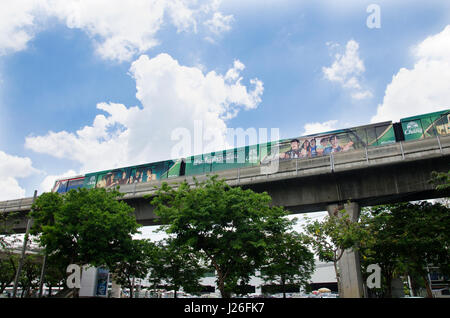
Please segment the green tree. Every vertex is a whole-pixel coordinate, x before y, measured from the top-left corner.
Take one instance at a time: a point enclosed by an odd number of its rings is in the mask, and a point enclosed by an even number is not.
[[[164,281],[174,292],[174,297],[177,298],[177,293],[182,287],[185,292],[196,294],[200,292],[202,287],[200,284],[200,280],[205,272],[205,268],[201,265],[199,255],[191,247],[178,245],[173,239],[169,238],[161,241],[157,245],[157,249],[151,259],[151,279],[161,283]]]
[[[450,170],[447,172],[435,172],[437,171],[432,172],[432,176],[431,183],[434,184],[437,190],[445,193],[446,197],[447,196],[449,195],[450,187]]]
[[[149,257],[154,254],[156,247],[153,243],[145,239],[140,240],[133,240],[128,242],[130,245],[125,248],[126,254],[121,257],[122,260],[118,263],[114,273],[114,277],[117,283],[125,287],[128,287],[130,291],[130,298],[133,298],[134,291],[133,278],[137,278],[144,279],[147,275],[149,271],[150,265]]]
[[[51,297],[53,288],[62,286],[64,290],[66,287],[64,283],[67,276],[66,271],[66,267],[67,265],[65,259],[60,259],[54,256],[47,256],[45,272],[44,278],[44,282],[48,289],[48,297]]]
[[[374,207],[369,209],[363,209],[361,217],[361,222],[366,229],[367,233],[360,245],[361,259],[361,267],[365,269],[371,264],[376,264],[380,265],[383,282],[381,289],[384,297],[388,298],[392,298],[392,280],[401,267],[403,262],[400,247],[397,243],[395,236],[396,229],[392,221],[392,216],[388,205]],[[365,270],[361,271],[365,274]]]
[[[307,286],[315,267],[314,254],[310,251],[305,243],[307,240],[304,235],[296,233],[284,233],[275,237],[268,248],[268,255],[267,264],[261,267],[261,277],[265,282],[278,281],[282,287],[284,299],[286,296],[286,285],[291,284],[300,285],[305,287]]]
[[[4,259],[0,259],[0,294],[4,293],[5,288],[9,286],[14,281],[16,270],[17,257],[12,256],[14,255],[9,255]]]
[[[359,222],[353,222],[346,213],[345,210],[341,210],[337,215],[327,215],[323,221],[316,221],[312,222],[308,220],[304,227],[308,236],[307,243],[311,244],[314,251],[317,255],[320,261],[327,262],[333,262],[334,267],[339,290],[341,293],[341,281],[338,267],[338,263],[346,249],[359,249],[359,244],[367,232],[364,230]]]
[[[31,297],[32,293],[37,289],[39,285],[39,281],[40,273],[41,268],[39,260],[40,260],[37,256],[33,255],[26,255],[24,259],[22,270],[20,274],[19,280],[19,284],[22,290],[21,298],[27,297]]]
[[[382,273],[386,280],[386,296],[390,298],[390,282],[395,272],[407,272],[412,276],[421,278],[417,281],[423,281],[429,298],[433,296],[428,279],[428,268],[430,264],[439,267],[443,273],[448,275],[450,271],[450,209],[439,203],[432,203],[425,201],[417,203],[402,203],[375,207],[371,209],[370,216],[362,218],[368,230],[368,236],[363,241],[361,250],[363,257],[369,258],[371,262],[379,264],[382,269]]]
[[[158,189],[151,203],[155,206],[155,213],[161,217],[166,226],[166,233],[174,235],[174,244],[190,247],[199,252],[204,262],[206,267],[213,267],[216,271],[217,277],[216,281],[222,297],[230,297],[232,291],[240,281],[247,282],[254,272],[264,264],[267,256],[266,249],[273,237],[286,231],[291,222],[284,217],[286,213],[283,208],[270,205],[271,199],[267,193],[257,193],[237,187],[229,187],[224,180],[218,180],[216,175],[201,183],[195,179],[195,186],[191,187],[188,183],[184,182],[174,188],[165,183]]]
[[[124,202],[120,200],[121,194],[115,190],[109,191],[100,188],[90,189],[71,190],[63,196],[57,193],[44,193],[36,199],[31,213],[34,223],[31,234],[39,234],[38,243],[45,248],[47,255],[64,260],[65,266],[71,264],[99,266],[107,266],[111,272],[115,272],[129,250],[133,234],[137,233],[139,225],[132,214],[134,210]]]
[[[20,242],[12,229],[13,225],[18,222],[16,217],[18,213],[0,213],[0,294],[12,283],[14,282],[18,261],[18,256],[14,250],[14,244]]]

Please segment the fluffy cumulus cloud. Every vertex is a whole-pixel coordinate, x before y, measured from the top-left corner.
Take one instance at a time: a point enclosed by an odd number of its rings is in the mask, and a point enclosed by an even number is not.
[[[335,54],[334,61],[330,67],[323,67],[322,70],[325,78],[329,81],[339,83],[343,88],[348,89],[351,93],[352,98],[359,100],[372,97],[372,93],[361,85],[362,75],[365,71],[365,67],[363,62],[359,56],[359,44],[353,40],[349,40],[346,45],[344,53],[339,52]],[[341,47],[338,44],[332,43],[327,43],[331,50],[337,50]]]
[[[43,2],[39,0],[16,0],[14,1],[0,1],[0,56],[4,55],[25,49],[29,41],[33,38],[37,28],[36,24],[38,20],[35,16],[42,11],[42,6]]]
[[[439,33],[428,37],[417,45],[412,48],[412,52],[415,58],[415,64],[411,69],[401,68],[398,73],[394,75],[391,82],[386,89],[382,104],[378,106],[376,115],[372,117],[372,122],[377,122],[385,120],[398,120],[403,117],[441,110],[448,109],[450,105],[450,24]]]
[[[300,135],[308,135],[312,134],[325,132],[330,131],[337,129],[337,125],[338,121],[336,120],[330,120],[322,123],[318,122],[312,123],[308,123],[304,125],[304,130],[302,134]]]
[[[165,23],[171,23],[177,28],[178,32],[190,31],[197,32],[199,22],[210,19],[215,31],[220,32],[229,30],[229,21],[232,16],[223,16],[218,10],[221,1],[215,0],[206,0],[202,1],[190,0],[66,0],[15,0],[15,1],[0,1],[0,55],[25,49],[28,43],[38,31],[44,29],[48,18],[55,17],[64,23],[67,27],[80,29],[87,33],[94,42],[97,54],[105,59],[120,61],[130,61],[136,56],[159,44],[156,34]]]
[[[160,54],[153,58],[143,55],[131,64],[130,73],[135,80],[137,91],[136,96],[143,106],[128,107],[122,104],[108,103],[100,103],[96,107],[105,113],[96,116],[91,125],[86,126],[75,132],[50,132],[43,136],[27,136],[25,146],[37,152],[50,154],[55,157],[72,159],[82,164],[81,172],[94,171],[101,169],[168,159],[173,156],[173,148],[183,140],[187,140],[187,145],[191,149],[183,149],[185,154],[194,151],[195,147],[199,152],[222,149],[226,144],[227,120],[234,117],[241,110],[255,109],[260,102],[263,91],[263,83],[257,79],[251,79],[248,86],[244,85],[240,73],[245,66],[239,61],[235,61],[230,69],[224,75],[211,71],[207,73],[196,67],[184,66],[167,54]],[[203,143],[203,147],[193,146],[196,128]]]
[[[19,185],[18,178],[24,178],[39,172],[37,169],[33,168],[31,159],[29,158],[10,155],[0,150],[0,200],[4,200],[15,199],[21,198],[25,196],[25,190]]]

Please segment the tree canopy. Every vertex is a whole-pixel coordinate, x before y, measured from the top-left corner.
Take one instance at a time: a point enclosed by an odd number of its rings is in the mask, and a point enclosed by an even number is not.
[[[46,250],[47,255],[58,259],[67,265],[72,263],[82,265],[89,264],[95,266],[107,266],[113,273],[129,253],[133,234],[138,233],[139,225],[132,214],[134,209],[119,199],[121,195],[117,190],[109,191],[99,188],[86,190],[81,188],[76,190],[72,190],[64,195],[56,193],[45,193],[39,196],[33,205],[31,215],[35,221],[31,231],[32,234],[39,234],[38,241]]]
[[[302,234],[294,233],[284,233],[275,237],[268,248],[268,258],[265,265],[261,267],[261,277],[265,282],[276,281],[280,282],[283,292],[283,297],[286,297],[286,284],[294,284],[306,287],[309,282],[311,275],[315,268],[314,254],[308,249],[306,237]]]
[[[390,282],[395,273],[406,272],[411,275],[418,276],[424,281],[429,297],[431,297],[431,290],[429,286],[427,275],[427,268],[431,265],[438,266],[443,273],[449,275],[450,271],[450,209],[439,203],[431,203],[427,201],[415,203],[403,203],[373,207],[363,214],[361,221],[366,229],[367,234],[361,244],[361,251],[363,258],[363,264],[378,263],[382,269],[383,275],[386,279],[385,293],[386,297],[391,297]]]
[[[265,262],[267,255],[267,250],[272,238],[284,232],[291,226],[292,222],[285,218],[286,213],[282,207],[272,206],[270,196],[266,193],[256,193],[251,190],[245,190],[239,187],[231,187],[223,180],[218,180],[217,176],[213,176],[202,182],[195,180],[195,185],[191,186],[186,182],[181,183],[176,188],[164,183],[158,190],[151,203],[155,206],[155,212],[167,224],[166,232],[174,235],[174,243],[180,246],[187,246],[199,252],[206,266],[215,269],[217,274],[217,284],[223,298],[229,297],[231,292],[240,284],[248,282],[250,278]]]

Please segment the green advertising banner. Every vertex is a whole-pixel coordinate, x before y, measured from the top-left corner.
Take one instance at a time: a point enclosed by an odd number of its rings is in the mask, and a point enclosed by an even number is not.
[[[109,170],[85,175],[84,184],[84,188],[110,188],[128,184],[148,182],[155,180],[166,179],[170,177],[178,176],[181,163],[181,159],[176,161],[170,160],[137,166]]]
[[[224,170],[263,165],[268,164],[273,160],[287,160],[301,158],[311,158],[329,155],[332,153],[346,151],[368,147],[395,143],[395,133],[391,122],[363,126],[349,129],[338,130],[326,133],[307,136],[273,142],[264,144],[260,144],[232,149],[224,151],[188,157],[186,161],[186,175],[204,174]],[[278,147],[278,154],[274,151]]]
[[[444,111],[438,112],[422,115],[401,119],[401,123],[404,135],[406,140],[413,140],[431,137],[434,137],[438,135],[446,135],[450,133],[450,128],[449,124],[450,116],[450,111]]]

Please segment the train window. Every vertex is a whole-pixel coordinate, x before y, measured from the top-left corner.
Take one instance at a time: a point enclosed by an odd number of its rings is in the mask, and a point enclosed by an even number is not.
[[[79,178],[77,179],[73,179],[68,181],[68,184],[66,192],[70,191],[70,190],[79,188],[83,186],[84,184],[84,178]]]
[[[422,124],[424,137],[431,137],[436,136],[436,132],[434,123],[434,119],[438,119],[436,118],[429,117],[425,117],[420,119]]]
[[[375,127],[367,127],[366,129],[365,127],[367,139],[367,145],[370,146],[374,146],[378,145],[377,141],[376,130],[375,132]]]
[[[446,135],[450,133],[450,123],[449,125],[450,119],[450,113],[440,117],[440,118],[435,121],[435,125],[436,133],[441,136]]]
[[[375,127],[377,143],[379,145],[390,144],[395,142],[395,134],[394,129],[392,124],[389,124],[385,125],[377,126]]]
[[[67,189],[68,180],[57,180],[55,183],[54,188],[53,186],[52,192],[63,193],[64,193],[68,190]]]
[[[366,129],[362,128],[354,130],[353,130],[349,133],[351,141],[355,142],[354,143],[354,148],[363,148],[367,146],[367,138]]]

